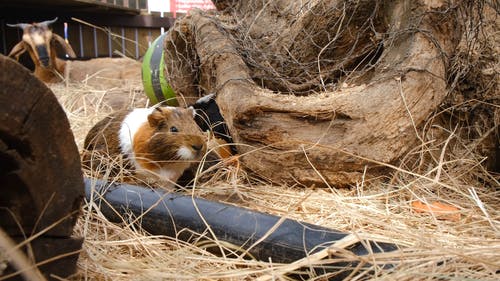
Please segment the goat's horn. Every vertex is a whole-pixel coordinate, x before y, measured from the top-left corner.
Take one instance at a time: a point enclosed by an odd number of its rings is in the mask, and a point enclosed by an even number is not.
[[[45,21],[39,23],[39,25],[47,26],[57,21],[58,19],[58,17],[54,18],[53,20],[49,20]]]
[[[12,27],[19,27],[19,28],[24,30],[26,27],[30,26],[30,24],[24,23],[19,23],[17,24],[7,24],[7,26]]]

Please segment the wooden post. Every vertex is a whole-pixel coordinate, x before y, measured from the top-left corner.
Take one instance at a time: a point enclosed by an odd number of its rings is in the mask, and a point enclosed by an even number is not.
[[[0,225],[16,242],[21,242],[25,239],[42,232],[43,234],[29,243],[34,255],[34,262],[38,263],[64,253],[74,252],[68,256],[48,263],[41,269],[47,277],[52,273],[65,278],[76,270],[76,262],[82,239],[71,237],[84,194],[83,181],[79,153],[65,113],[49,88],[42,82],[33,76],[30,71],[8,57],[0,55],[0,110],[0,194]],[[13,273],[13,269],[8,269],[5,274]]]

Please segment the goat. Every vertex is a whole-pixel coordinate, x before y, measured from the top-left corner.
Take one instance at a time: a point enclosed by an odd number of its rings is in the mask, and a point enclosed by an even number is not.
[[[45,82],[57,82],[63,80],[61,79],[65,66],[65,62],[56,56],[56,43],[61,45],[70,58],[76,58],[76,54],[70,45],[60,36],[56,34],[48,27],[58,19],[57,16],[55,19],[31,24],[26,23],[10,24],[6,24],[11,27],[18,27],[23,30],[22,41],[16,44],[12,49],[8,56],[18,60],[21,54],[28,52],[35,66],[34,75],[41,80]]]
[[[107,89],[120,86],[131,81],[140,81],[141,77],[141,63],[135,60],[128,58],[98,58],[85,61],[62,60],[56,56],[56,43],[61,45],[70,58],[76,58],[75,53],[70,45],[61,37],[50,30],[49,25],[55,22],[57,18],[53,20],[30,24],[25,23],[13,24],[7,24],[11,27],[20,27],[23,31],[22,41],[15,45],[8,56],[18,60],[20,55],[27,51],[35,65],[34,75],[41,80],[47,83],[59,82],[64,80],[74,82],[79,82],[84,81],[89,85],[98,87],[101,89]]]

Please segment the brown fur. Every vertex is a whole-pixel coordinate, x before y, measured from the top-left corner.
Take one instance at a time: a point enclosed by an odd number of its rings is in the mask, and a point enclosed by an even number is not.
[[[148,178],[156,177],[162,182],[176,181],[185,170],[202,158],[206,151],[206,143],[205,136],[194,121],[192,109],[186,109],[166,107],[156,109],[148,116],[148,120],[142,124],[132,138],[132,145],[135,159],[126,159],[124,166],[141,176]],[[97,123],[89,132],[85,139],[84,146],[86,150],[83,154],[83,164],[91,165],[93,170],[100,171],[103,167],[98,156],[105,154],[114,159],[124,159],[120,146],[119,132],[123,121],[132,110],[125,110],[116,112]],[[187,148],[195,155],[194,159],[181,159],[177,153],[181,147]],[[166,178],[158,178],[160,169],[167,171],[171,175]],[[134,171],[134,160],[142,167]],[[172,127],[177,128],[178,132],[172,132]],[[114,167],[105,167],[105,170]]]
[[[212,138],[208,145],[209,148],[214,149],[214,153],[216,153],[218,158],[223,159],[229,158],[229,157],[233,156],[232,152],[231,152],[229,144],[224,140],[219,138],[213,137]]]
[[[116,156],[121,156],[120,143],[118,133],[124,119],[130,112],[130,110],[121,110],[109,115],[94,125],[88,133],[84,141],[84,150],[82,154],[82,164],[87,167],[99,172],[105,171],[111,168],[112,175],[115,175],[119,173],[121,167],[130,168],[132,167],[129,161],[121,162],[121,158]],[[115,161],[120,161],[119,164]]]

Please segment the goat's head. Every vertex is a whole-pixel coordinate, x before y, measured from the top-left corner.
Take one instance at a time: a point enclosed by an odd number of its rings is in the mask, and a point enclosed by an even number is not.
[[[51,56],[56,54],[51,54],[52,50],[51,46],[53,37],[53,34],[49,26],[57,20],[57,16],[55,19],[36,23],[29,24],[25,23],[11,24],[7,24],[8,26],[13,27],[18,27],[23,30],[22,42],[25,50],[29,51],[33,59],[35,64],[39,64],[43,67],[47,67],[51,66]]]

